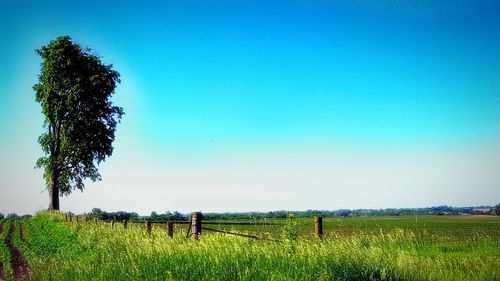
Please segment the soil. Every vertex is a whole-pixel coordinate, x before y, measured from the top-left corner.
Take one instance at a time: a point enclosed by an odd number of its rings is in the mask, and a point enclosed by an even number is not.
[[[11,258],[11,264],[14,274],[14,280],[24,280],[28,279],[29,272],[28,269],[27,264],[23,257],[19,251],[14,245],[13,241],[13,237],[15,233],[15,224],[12,224],[10,229],[9,234],[6,240],[6,245],[10,252]]]

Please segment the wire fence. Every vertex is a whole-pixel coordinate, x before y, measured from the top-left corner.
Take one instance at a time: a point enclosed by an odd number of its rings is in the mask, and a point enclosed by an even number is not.
[[[173,220],[171,221],[137,220],[122,220],[123,227],[127,228],[129,224],[144,224],[146,231],[150,234],[152,230],[153,224],[160,225],[165,225],[169,226],[167,232],[169,237],[174,238],[174,225],[188,225],[186,233],[186,238],[190,238],[199,239],[203,230],[213,232],[255,239],[266,239],[266,234],[270,232],[263,230],[271,228],[275,233],[288,224],[286,223],[271,221],[255,221],[245,222],[223,221],[204,221],[203,216],[201,212],[192,212],[190,221]],[[323,238],[323,228],[322,217],[318,216],[314,216],[313,222],[303,221],[294,224],[292,228],[300,229],[314,225],[314,235],[319,238]],[[82,216],[65,215],[66,221],[84,222],[97,221],[109,223],[113,228],[118,222],[114,220],[98,220],[93,218]],[[246,233],[232,229],[230,230],[224,229],[224,226],[246,226],[255,228],[252,234]],[[203,226],[205,225],[217,225],[218,228]],[[262,235],[257,235],[258,232]]]

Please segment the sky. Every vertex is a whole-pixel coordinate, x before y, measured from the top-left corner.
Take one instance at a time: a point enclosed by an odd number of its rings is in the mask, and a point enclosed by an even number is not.
[[[284,210],[423,207],[441,205],[464,206],[494,205],[500,202],[500,24],[500,3],[496,1],[389,1],[273,1],[49,1],[1,0],[0,10],[0,213],[33,213],[48,208],[48,196],[40,169],[34,169],[35,160],[43,155],[36,138],[43,132],[41,108],[35,101],[32,85],[37,82],[41,60],[33,51],[60,35],[69,35],[78,44],[90,48],[122,75],[113,102],[124,108],[125,114],[117,129],[113,156],[99,166],[103,181],[87,183],[84,193],[77,191],[61,199],[61,210],[79,213],[88,212],[95,207],[110,211],[124,210],[147,214],[151,212],[179,211],[230,212]]]

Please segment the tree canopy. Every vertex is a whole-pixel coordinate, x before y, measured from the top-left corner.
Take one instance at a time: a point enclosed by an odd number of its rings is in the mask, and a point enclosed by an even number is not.
[[[91,49],[81,47],[73,42],[69,36],[60,36],[35,51],[43,60],[41,64],[41,71],[38,78],[38,83],[33,86],[36,96],[36,101],[40,103],[45,117],[44,124],[45,131],[38,140],[45,155],[37,160],[36,167],[44,169],[44,178],[51,198],[49,209],[59,210],[59,196],[70,194],[75,189],[84,190],[84,179],[96,181],[101,179],[97,166],[108,157],[112,155],[116,127],[124,113],[122,107],[114,106],[110,98],[114,93],[117,85],[120,81],[118,72],[112,69],[112,65],[103,64],[98,56],[92,53]]]

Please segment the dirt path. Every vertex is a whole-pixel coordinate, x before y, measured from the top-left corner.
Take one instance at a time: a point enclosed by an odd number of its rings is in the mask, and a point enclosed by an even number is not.
[[[13,241],[15,232],[15,225],[13,222],[10,229],[9,234],[6,240],[6,245],[10,252],[11,258],[11,265],[14,272],[14,280],[27,280],[29,272],[26,261],[24,259],[21,254],[15,246]]]

